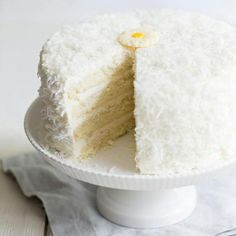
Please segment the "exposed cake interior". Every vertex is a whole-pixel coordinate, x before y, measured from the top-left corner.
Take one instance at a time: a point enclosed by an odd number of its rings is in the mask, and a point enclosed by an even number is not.
[[[97,72],[93,73],[86,79],[86,83],[80,84],[67,88],[67,95],[65,101],[69,110],[67,110],[68,118],[73,131],[74,153],[75,157],[78,153],[80,158],[85,158],[95,153],[102,148],[112,143],[113,140],[134,128],[134,117],[133,113],[134,107],[134,95],[133,82],[134,78],[133,65],[133,60],[132,56],[127,56],[123,62],[118,67],[113,69],[110,73],[102,73],[106,68]]]

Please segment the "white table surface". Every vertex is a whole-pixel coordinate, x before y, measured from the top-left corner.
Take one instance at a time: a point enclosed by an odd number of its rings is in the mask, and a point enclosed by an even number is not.
[[[24,0],[20,1],[14,0],[0,0],[0,158],[5,158],[14,154],[28,151],[32,149],[25,136],[23,129],[23,120],[26,109],[37,96],[37,90],[40,84],[36,74],[37,70],[38,56],[41,46],[46,39],[63,24],[73,23],[100,13],[120,11],[124,11],[132,9],[155,8],[176,8],[188,10],[195,10],[229,22],[236,25],[236,0],[207,0],[203,1],[191,0],[121,0],[117,1],[105,0],[96,1],[88,0],[84,1],[80,0],[52,0],[48,1]],[[0,172],[0,235],[44,235],[45,216],[42,210],[35,201],[24,198],[12,179],[7,178]],[[27,216],[23,215],[26,224],[21,224],[22,217],[18,217],[21,212],[27,212]],[[29,231],[23,229],[27,223],[34,225]]]

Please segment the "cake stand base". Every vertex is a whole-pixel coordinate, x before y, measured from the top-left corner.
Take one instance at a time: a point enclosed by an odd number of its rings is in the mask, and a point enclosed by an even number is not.
[[[98,187],[97,192],[97,205],[98,209],[103,216],[109,220],[117,224],[129,227],[140,228],[151,228],[164,226],[176,223],[184,219],[190,215],[194,209],[196,204],[196,192],[195,187],[191,186],[183,187],[171,189],[148,191],[121,190],[102,187]]]

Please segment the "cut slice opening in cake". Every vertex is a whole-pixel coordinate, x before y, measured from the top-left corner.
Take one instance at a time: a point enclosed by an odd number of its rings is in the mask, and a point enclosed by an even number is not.
[[[70,121],[73,126],[73,131],[74,153],[80,153],[79,158],[82,159],[86,158],[94,154],[101,149],[111,144],[115,139],[131,130],[135,127],[134,114],[134,93],[133,82],[134,78],[133,63],[133,57],[131,56],[126,58],[123,62],[108,75],[96,73],[91,76],[88,80],[87,90],[85,86],[81,92],[81,85],[68,90],[67,97],[68,104],[73,104],[68,112]],[[99,75],[101,78],[97,85],[96,83],[91,86],[90,80],[94,81],[94,77]]]
[[[72,89],[68,89],[67,98],[69,104],[74,104],[65,107],[70,107],[70,110],[66,112],[69,116],[70,124],[72,124],[74,157],[79,154],[79,159],[83,159],[94,154],[101,149],[109,145],[120,136],[135,128],[134,109],[134,76],[135,51],[139,48],[150,46],[156,43],[156,36],[155,32],[145,29],[135,29],[133,30],[129,30],[120,34],[118,40],[122,47],[127,51],[127,55],[119,64],[116,68],[114,68],[108,73],[105,71],[109,71],[109,64],[106,68],[102,68],[96,73],[94,73],[83,81],[83,88],[80,83],[77,86],[73,85]]]

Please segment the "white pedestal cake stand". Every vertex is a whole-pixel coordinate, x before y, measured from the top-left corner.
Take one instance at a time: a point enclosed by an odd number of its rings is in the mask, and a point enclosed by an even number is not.
[[[196,203],[196,190],[192,185],[213,174],[219,173],[219,170],[230,165],[234,160],[225,162],[220,165],[199,171],[195,170],[190,174],[181,174],[160,176],[156,175],[140,175],[135,168],[134,158],[134,154],[131,149],[132,135],[127,135],[116,141],[112,147],[99,153],[93,158],[81,163],[77,163],[59,157],[44,147],[43,138],[46,132],[43,127],[43,122],[40,118],[40,112],[42,104],[38,98],[30,107],[27,112],[25,118],[25,129],[27,136],[32,144],[44,157],[49,163],[73,178],[98,186],[96,199],[98,209],[103,216],[112,222],[129,227],[142,228],[147,228],[158,227],[176,223],[184,219],[190,215],[195,207]]]

